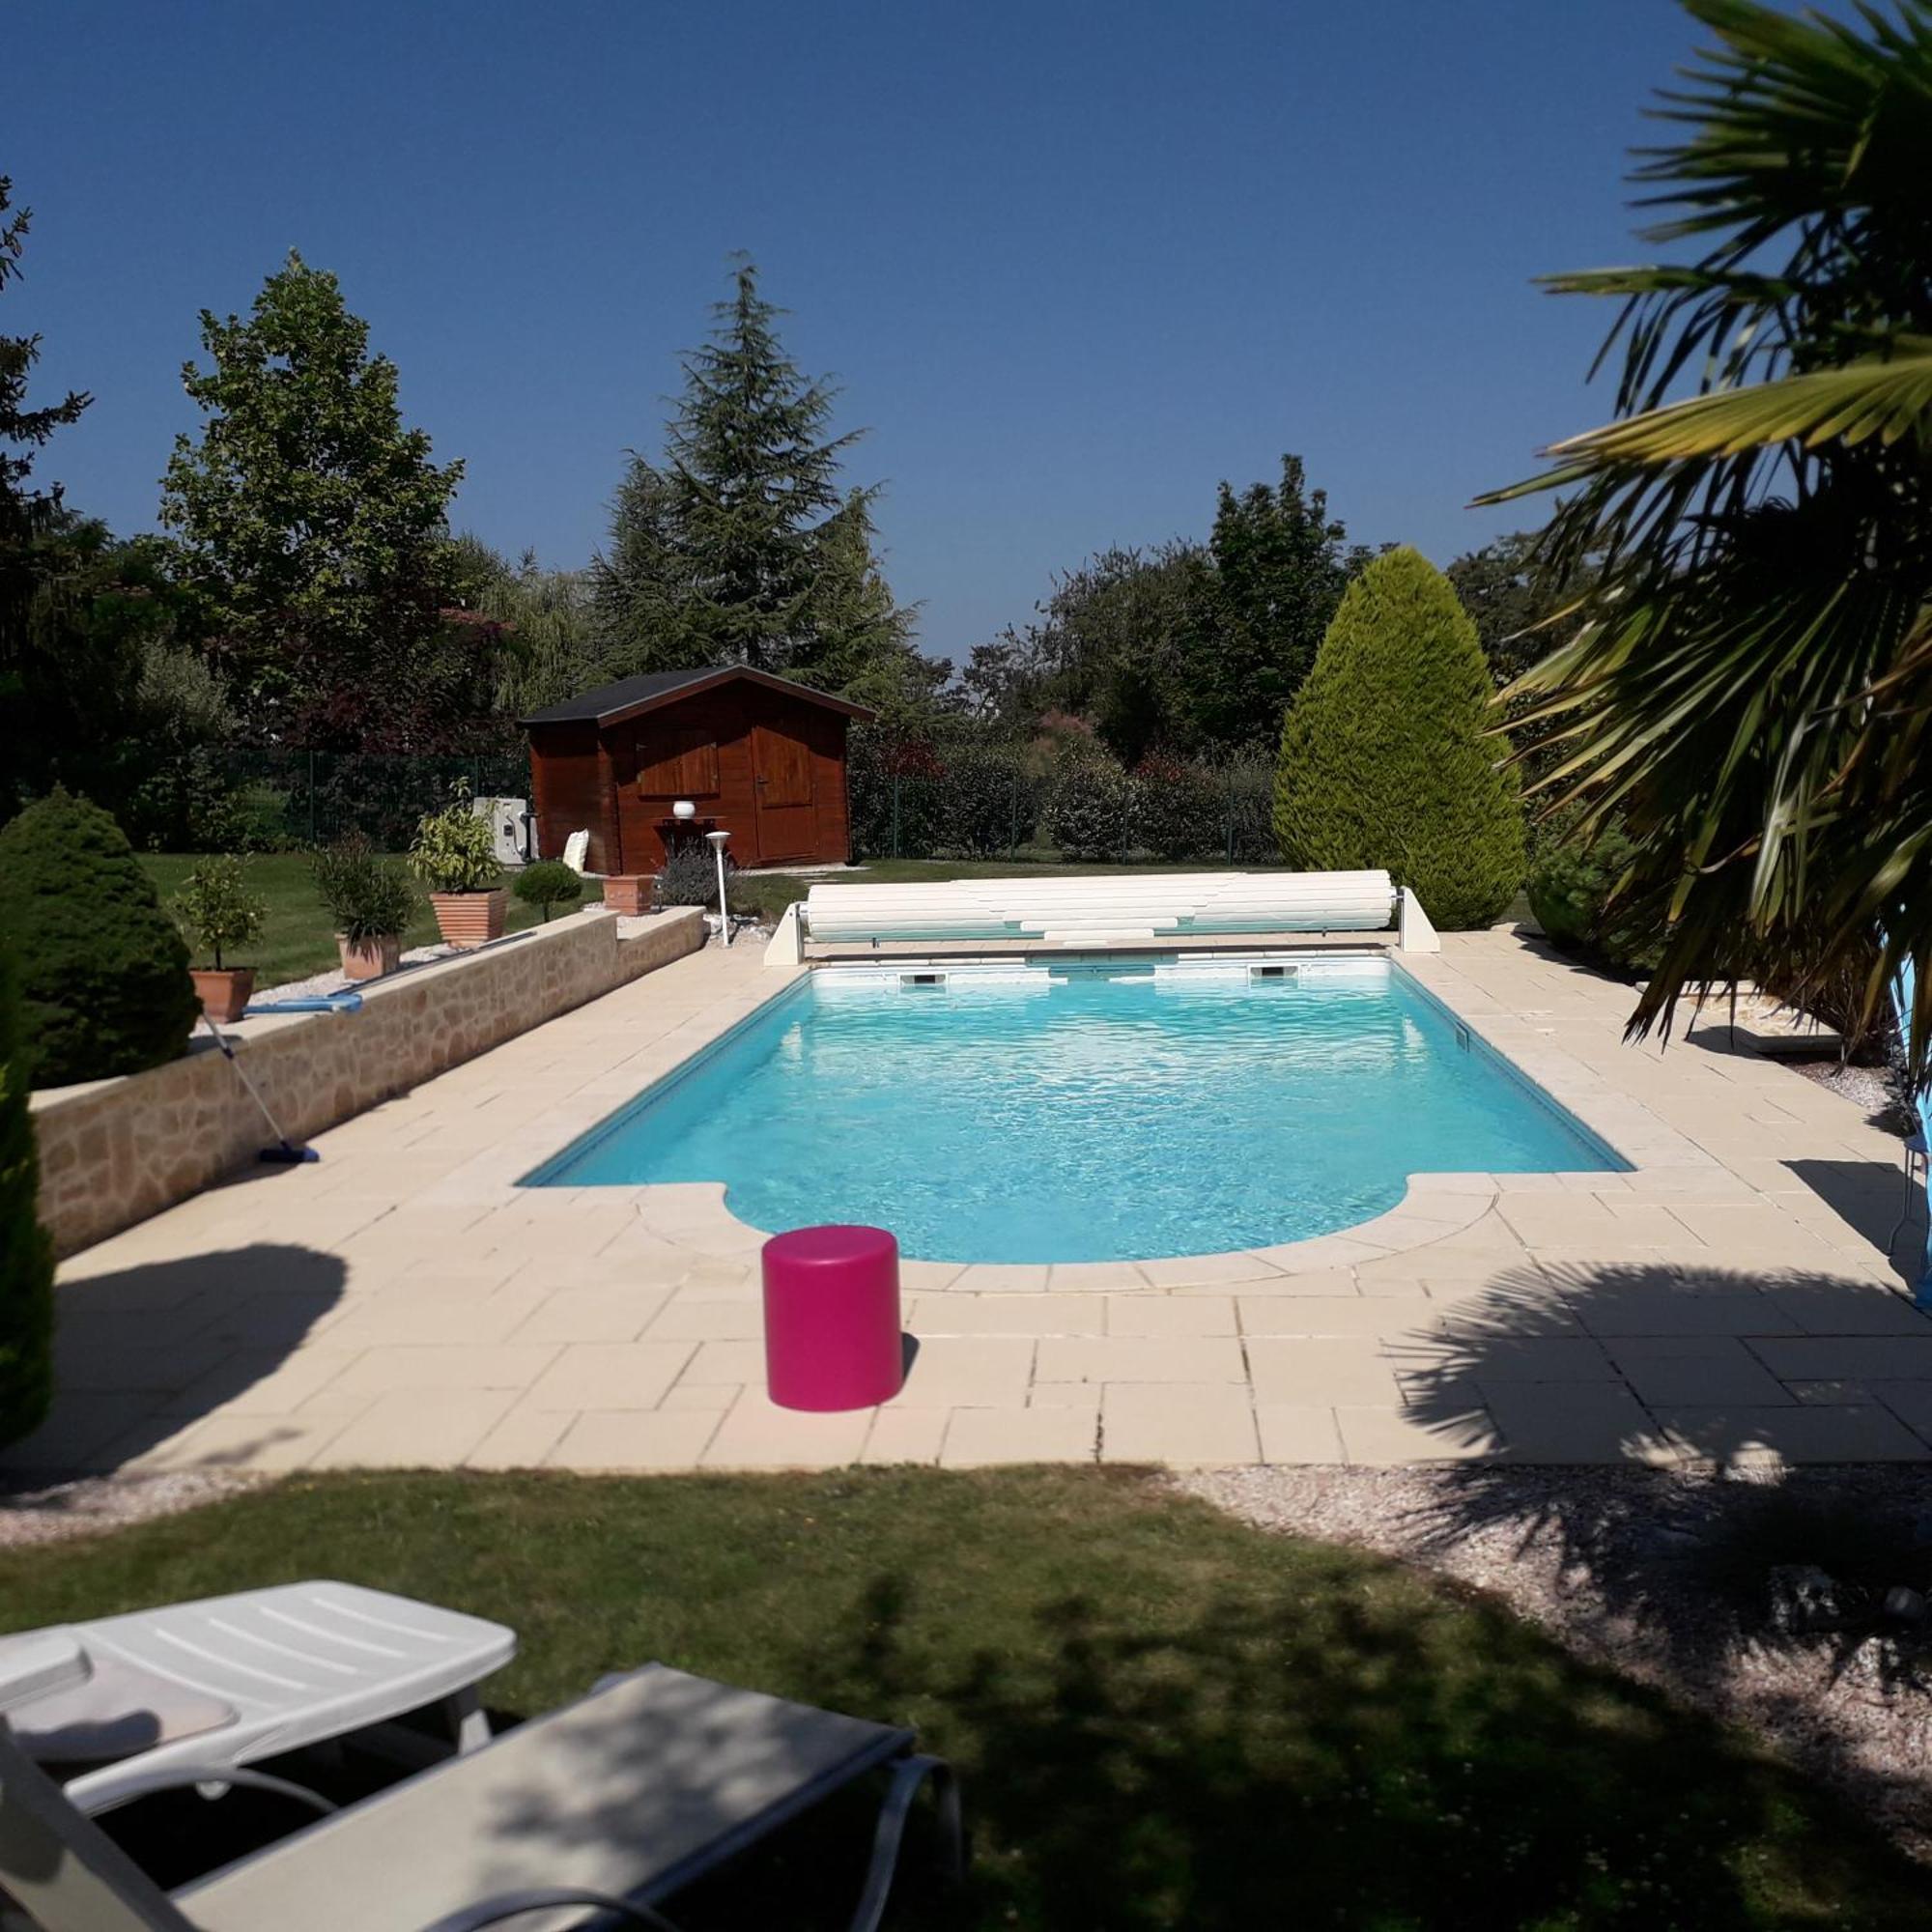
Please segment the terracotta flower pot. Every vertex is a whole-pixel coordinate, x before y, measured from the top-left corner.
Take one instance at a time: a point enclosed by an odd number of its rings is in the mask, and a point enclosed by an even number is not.
[[[620,916],[633,917],[648,913],[651,908],[654,875],[646,874],[608,876],[604,882],[604,901],[609,908]]]
[[[339,932],[337,938],[342,970],[346,978],[354,981],[368,980],[396,971],[400,964],[402,942],[400,934],[383,934],[353,941]]]
[[[456,949],[475,948],[503,936],[507,908],[507,891],[501,887],[485,892],[460,893],[434,893],[430,895],[443,942]]]
[[[190,976],[205,1013],[215,1023],[229,1023],[239,1019],[251,999],[256,977],[254,968],[234,969],[191,969]]]

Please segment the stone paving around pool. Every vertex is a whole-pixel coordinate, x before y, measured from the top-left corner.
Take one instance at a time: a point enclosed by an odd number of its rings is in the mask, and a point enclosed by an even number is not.
[[[907,1327],[918,1346],[902,1395],[879,1410],[815,1417],[776,1408],[763,1395],[756,1232],[727,1214],[720,1186],[516,1189],[513,1180],[791,981],[750,946],[704,949],[317,1137],[321,1163],[238,1179],[76,1256],[61,1269],[60,1397],[49,1424],[0,1458],[14,1472],[401,1465],[598,1470],[753,1469],[895,1462],[1394,1463],[1481,1456],[1534,1463],[1918,1461],[1932,1457],[1932,1323],[1914,1307],[1884,1249],[1904,1202],[1899,1144],[1847,1100],[1709,1032],[1662,1048],[1622,1042],[1632,994],[1511,931],[1457,936],[1405,967],[1635,1164],[1631,1174],[1421,1176],[1390,1215],[1310,1242],[1193,1260],[1028,1267],[905,1264]],[[1915,1216],[1896,1251],[1915,1252],[1924,1224]]]

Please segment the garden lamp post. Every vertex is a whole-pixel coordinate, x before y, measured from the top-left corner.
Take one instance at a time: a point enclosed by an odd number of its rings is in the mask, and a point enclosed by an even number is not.
[[[728,831],[713,830],[704,835],[714,850],[717,870],[718,892],[724,944],[727,949],[731,942],[731,933],[726,896],[724,863],[724,847],[731,835]]]

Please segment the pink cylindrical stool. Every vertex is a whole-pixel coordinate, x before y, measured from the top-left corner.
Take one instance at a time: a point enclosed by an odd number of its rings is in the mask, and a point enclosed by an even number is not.
[[[898,1394],[903,1378],[897,1244],[892,1233],[865,1225],[827,1225],[787,1232],[772,1237],[763,1247],[763,1296],[768,1392],[773,1403],[799,1410],[833,1411],[875,1406]]]

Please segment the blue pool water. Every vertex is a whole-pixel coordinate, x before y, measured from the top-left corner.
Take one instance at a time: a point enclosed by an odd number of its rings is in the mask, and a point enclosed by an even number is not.
[[[817,1222],[855,1221],[893,1229],[906,1256],[955,1262],[1065,1262],[1182,1256],[1270,1244],[1347,1228],[1397,1204],[1411,1172],[1616,1169],[1625,1163],[1462,1030],[1448,1013],[1383,959],[1303,962],[1292,980],[1253,980],[1242,961],[1091,969],[1026,963],[950,968],[943,987],[903,985],[901,968],[823,969],[715,1047],[643,1094],[527,1179],[533,1185],[723,1180],[734,1214],[768,1232]]]

